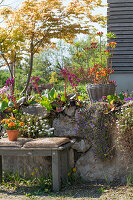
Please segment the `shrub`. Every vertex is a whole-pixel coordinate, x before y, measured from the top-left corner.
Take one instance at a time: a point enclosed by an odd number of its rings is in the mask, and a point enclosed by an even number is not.
[[[128,156],[132,157],[133,147],[133,107],[129,106],[131,107],[124,107],[122,108],[120,113],[117,113],[117,119],[118,117],[117,123],[118,129],[117,140],[120,148],[124,153],[128,153]]]

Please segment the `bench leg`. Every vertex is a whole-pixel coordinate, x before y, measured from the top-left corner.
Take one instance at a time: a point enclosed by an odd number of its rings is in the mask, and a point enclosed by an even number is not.
[[[56,150],[52,152],[52,171],[53,185],[53,190],[55,191],[59,191],[61,186],[61,170],[60,155],[60,151],[56,151]]]
[[[68,150],[66,149],[62,151],[61,152],[61,178],[63,183],[66,183],[68,180],[68,169],[69,171],[68,164]]]
[[[0,183],[2,183],[2,156],[0,154]]]

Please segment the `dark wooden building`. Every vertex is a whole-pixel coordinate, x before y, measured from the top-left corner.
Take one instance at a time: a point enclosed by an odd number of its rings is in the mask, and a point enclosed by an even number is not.
[[[113,67],[115,71],[116,76],[114,77],[118,79],[119,82],[119,78],[123,80],[126,83],[120,83],[123,84],[128,84],[122,89],[131,91],[133,89],[133,0],[107,0],[108,4],[107,15],[107,32],[112,32],[116,35],[116,39],[113,39],[113,41],[117,42],[117,46],[114,50],[113,63]],[[122,79],[125,77],[125,80]],[[132,80],[128,80],[128,79],[132,79]],[[130,85],[130,90],[129,88]]]

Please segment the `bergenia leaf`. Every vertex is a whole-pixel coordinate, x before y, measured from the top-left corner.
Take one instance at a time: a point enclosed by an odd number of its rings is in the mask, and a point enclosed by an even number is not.
[[[1,109],[2,113],[8,106],[8,103],[5,101],[4,100],[1,104]]]
[[[67,100],[63,94],[61,97],[61,101],[66,102]]]

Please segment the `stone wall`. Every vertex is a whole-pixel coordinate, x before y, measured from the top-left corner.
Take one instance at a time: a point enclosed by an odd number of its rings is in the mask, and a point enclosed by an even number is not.
[[[117,144],[116,134],[118,130],[117,129],[115,125],[112,131],[112,135],[113,145],[115,148],[115,155],[111,160],[101,161],[102,160],[96,158],[89,143],[86,139],[80,138],[79,139],[75,133],[75,126],[72,122],[73,118],[77,117],[79,110],[79,108],[74,107],[70,107],[65,110],[63,114],[54,119],[53,123],[53,127],[56,128],[54,132],[56,136],[65,136],[71,138],[73,143],[72,148],[74,152],[75,157],[74,160],[74,165],[77,169],[77,174],[79,173],[83,180],[87,181],[96,182],[117,183],[122,182],[122,183],[126,182],[127,175],[132,173],[133,175],[133,158],[130,160],[128,155],[123,154],[123,153],[119,148]]]
[[[62,113],[55,115],[52,123],[54,128],[54,135],[60,137],[65,136],[70,138],[73,144],[72,148],[70,153],[71,167],[77,167],[77,174],[80,173],[81,177],[86,181],[93,181],[110,183],[111,182],[125,182],[128,174],[133,172],[133,160],[129,160],[127,155],[125,156],[120,150],[117,145],[115,136],[117,130],[115,126],[113,131],[112,129],[113,141],[114,145],[116,149],[116,152],[114,157],[112,160],[102,161],[96,158],[88,141],[82,138],[77,137],[75,133],[75,125],[73,121],[77,116],[80,109],[75,106],[71,106],[66,108]],[[4,156],[3,166],[4,170],[17,171],[21,174],[26,173],[29,177],[36,167],[42,176],[43,173],[47,174],[51,172],[51,158],[47,157],[12,157]],[[33,111],[43,116],[48,117],[47,112],[39,106],[31,106],[23,111],[33,114]]]

